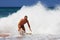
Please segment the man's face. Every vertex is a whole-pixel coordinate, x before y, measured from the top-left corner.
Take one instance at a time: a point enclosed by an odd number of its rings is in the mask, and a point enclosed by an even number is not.
[[[27,19],[27,17],[24,17],[24,19]]]

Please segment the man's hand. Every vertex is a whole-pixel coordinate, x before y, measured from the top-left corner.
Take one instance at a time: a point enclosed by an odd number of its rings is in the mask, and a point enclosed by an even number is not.
[[[32,32],[31,28],[29,28],[31,32]]]

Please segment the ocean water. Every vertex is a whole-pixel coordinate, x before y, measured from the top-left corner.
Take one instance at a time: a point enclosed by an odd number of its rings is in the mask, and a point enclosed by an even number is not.
[[[17,10],[21,9],[21,7],[0,7],[0,18],[3,17],[7,17],[9,15],[14,14],[12,13],[19,11]]]
[[[33,35],[25,35],[21,37],[15,36],[17,37],[1,37],[0,40],[60,40],[60,36],[58,35],[48,35],[40,34],[37,34]]]
[[[60,40],[60,6],[58,6],[54,10],[46,9],[39,1],[36,5],[33,5],[33,6],[24,6],[20,9],[18,8],[19,10],[15,12],[15,11],[13,13],[11,13],[11,15],[10,14],[8,16],[0,18],[0,33],[3,33],[3,34],[6,33],[6,34],[9,33],[10,37],[1,37],[0,40]],[[28,19],[32,30],[32,35],[25,35],[25,36],[21,37],[20,38],[18,37],[19,36],[19,32],[17,31],[18,28],[17,28],[18,26],[17,27],[18,23],[21,19],[22,18],[26,15],[28,16]],[[30,31],[27,25],[27,24],[24,25],[26,29],[26,32],[29,33]],[[1,14],[1,15],[3,15]],[[10,13],[10,12],[9,12]]]

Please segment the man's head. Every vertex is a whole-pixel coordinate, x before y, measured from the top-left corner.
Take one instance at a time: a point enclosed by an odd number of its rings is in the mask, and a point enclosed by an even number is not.
[[[24,19],[27,19],[29,17],[25,16],[24,15]]]

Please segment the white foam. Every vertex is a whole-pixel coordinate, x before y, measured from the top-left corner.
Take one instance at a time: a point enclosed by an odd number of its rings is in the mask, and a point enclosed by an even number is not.
[[[24,17],[26,14],[28,17],[28,19],[30,23],[33,35],[34,34],[60,34],[60,8],[58,11],[57,7],[55,10],[47,10],[39,1],[36,5],[32,6],[28,7],[30,6],[23,6],[20,10],[15,13],[12,13],[14,14],[7,16],[9,17],[1,18],[0,19],[0,32],[4,32],[2,33],[7,32],[8,32],[12,34],[12,35],[15,34],[13,35],[18,34],[17,28],[18,30],[17,25],[20,19]],[[26,26],[26,31],[29,32],[30,32],[26,23],[25,28]]]

